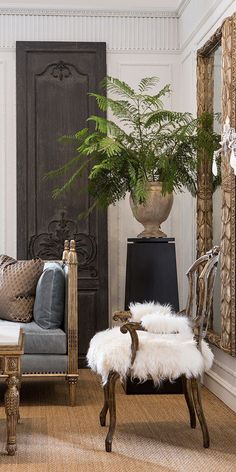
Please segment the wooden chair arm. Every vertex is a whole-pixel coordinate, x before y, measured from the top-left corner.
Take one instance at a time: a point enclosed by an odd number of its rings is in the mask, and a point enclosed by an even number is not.
[[[130,322],[123,324],[120,329],[120,330],[124,335],[128,332],[130,333],[131,339],[131,366],[132,366],[135,360],[137,351],[139,347],[139,340],[137,332],[138,330],[145,331],[145,329],[142,325],[141,323],[133,322]]]
[[[131,317],[132,316],[130,311],[116,311],[113,315],[113,320],[116,321],[127,322]]]

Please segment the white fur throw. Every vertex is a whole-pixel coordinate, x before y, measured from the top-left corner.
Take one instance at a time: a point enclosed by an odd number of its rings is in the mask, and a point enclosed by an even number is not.
[[[166,378],[171,379],[175,379],[184,374],[188,377],[201,375],[205,371],[210,369],[213,361],[213,355],[207,344],[203,340],[202,345],[202,354],[197,348],[196,343],[193,339],[186,335],[176,334],[167,334],[161,335],[145,332],[139,332],[139,349],[132,370],[132,376],[145,381],[150,374],[156,384]],[[106,382],[108,375],[111,370],[118,372],[123,379],[129,372],[131,357],[131,341],[129,333],[122,334],[119,327],[114,328],[98,333],[92,338],[87,355],[88,365],[96,372],[101,375],[103,383]]]
[[[193,338],[192,331],[187,318],[172,314],[169,306],[162,306],[159,304],[150,303],[152,304],[141,304],[131,305],[132,321],[141,321],[143,325],[149,332],[138,331],[139,341],[139,348],[132,369],[131,376],[137,378],[141,381],[145,381],[150,375],[156,384],[164,379],[175,379],[184,374],[188,377],[196,377],[211,368],[213,361],[213,355],[209,347],[205,341],[202,342],[201,351],[197,348],[196,342]],[[98,333],[92,338],[87,355],[88,365],[96,372],[101,375],[104,384],[107,380],[108,375],[111,370],[118,372],[123,379],[129,372],[131,360],[131,342],[130,333],[122,334],[119,327],[115,327]]]
[[[132,317],[132,321],[139,322],[141,321],[143,316],[145,315],[152,314],[164,315],[173,313],[172,310],[171,306],[169,304],[163,305],[162,305],[158,302],[146,302],[142,303],[131,303],[129,307]]]
[[[141,322],[146,330],[155,333],[165,334],[172,333],[176,333],[187,334],[192,335],[192,331],[191,324],[190,320],[185,316],[177,315],[173,313],[170,305],[162,305],[158,303],[150,302],[146,303],[142,303],[130,304],[130,311],[132,316],[130,321]]]

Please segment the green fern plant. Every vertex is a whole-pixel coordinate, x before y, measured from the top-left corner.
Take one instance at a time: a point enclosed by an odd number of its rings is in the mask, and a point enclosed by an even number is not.
[[[102,84],[108,92],[108,96],[92,93],[88,94],[95,99],[100,110],[106,113],[110,111],[112,118],[107,118],[93,115],[88,118],[89,127],[83,129],[72,135],[60,137],[60,142],[73,142],[75,146],[75,156],[62,167],[49,173],[47,177],[65,176],[65,182],[63,186],[54,190],[53,197],[58,196],[75,185],[85,168],[89,167],[88,191],[95,198],[91,209],[96,205],[106,207],[117,202],[130,192],[134,201],[138,203],[145,202],[147,195],[147,181],[162,181],[163,194],[180,191],[187,188],[192,194],[196,194],[196,180],[198,162],[197,151],[202,148],[211,157],[214,150],[219,147],[219,136],[212,132],[212,116],[206,114],[200,119],[194,119],[191,114],[172,111],[164,108],[163,99],[171,93],[170,85],[166,85],[155,93],[150,94],[150,90],[156,89],[159,79],[155,77],[145,78],[141,80],[136,91],[126,83],[116,78],[107,77]]]

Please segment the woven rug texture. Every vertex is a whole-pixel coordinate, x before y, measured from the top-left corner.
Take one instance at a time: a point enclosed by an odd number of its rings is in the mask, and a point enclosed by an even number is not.
[[[236,415],[211,393],[203,388],[203,405],[209,428],[211,441],[210,449],[203,449],[201,431],[198,423],[196,430],[190,428],[187,408],[183,395],[125,395],[122,386],[117,382],[117,424],[112,453],[105,453],[104,442],[108,427],[101,427],[98,418],[103,402],[103,394],[99,378],[88,370],[80,370],[77,406],[73,407],[68,406],[68,388],[64,381],[23,381],[21,391],[21,420],[17,428],[18,451],[14,457],[8,457],[5,452],[6,423],[3,401],[5,386],[2,381],[0,385],[0,472],[7,472],[124,472],[236,472]]]

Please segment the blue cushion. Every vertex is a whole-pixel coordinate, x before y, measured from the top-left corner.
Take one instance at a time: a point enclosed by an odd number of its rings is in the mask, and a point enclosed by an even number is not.
[[[67,355],[40,355],[24,354],[21,359],[21,363],[22,373],[66,373],[68,370],[68,359]]]
[[[34,320],[41,328],[48,329],[53,329],[60,328],[63,322],[65,305],[65,278],[63,270],[60,264],[55,262],[45,264],[43,272],[39,279],[37,286],[33,314]]]
[[[41,355],[49,354],[53,355],[57,354],[62,355],[67,353],[67,337],[65,332],[61,329],[44,329],[39,326],[33,321],[29,323],[19,323],[2,320],[0,320],[0,331],[2,326],[7,326],[10,332],[12,326],[19,325],[23,330],[25,335],[24,354],[43,354]]]

